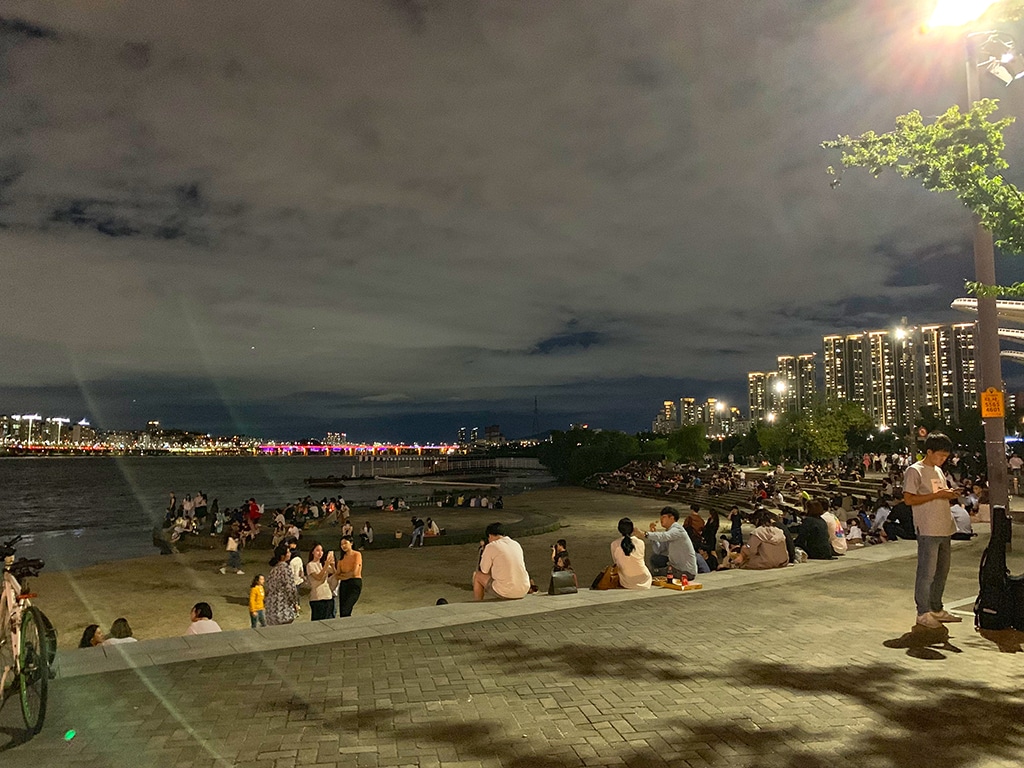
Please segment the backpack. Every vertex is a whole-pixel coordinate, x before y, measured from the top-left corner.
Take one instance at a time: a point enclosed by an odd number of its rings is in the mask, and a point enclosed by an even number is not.
[[[990,540],[982,556],[979,571],[979,593],[974,606],[976,629],[992,630],[1014,629],[1024,631],[1024,575],[1012,576],[1007,568],[1005,552],[1012,533],[1010,518],[1003,507],[993,507]]]

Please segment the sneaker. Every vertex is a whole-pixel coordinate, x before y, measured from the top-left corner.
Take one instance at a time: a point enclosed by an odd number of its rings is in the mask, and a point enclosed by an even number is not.
[[[942,623],[937,619],[935,615],[931,613],[925,613],[917,616],[917,625],[932,629],[937,629],[942,627]]]
[[[226,568],[224,567],[220,567],[222,568],[218,569],[220,574],[226,574]]]
[[[957,623],[962,622],[962,618],[951,614],[944,610],[931,612],[931,616],[940,622],[945,623]]]
[[[236,575],[244,575],[244,571],[239,569],[240,570],[236,570]]]

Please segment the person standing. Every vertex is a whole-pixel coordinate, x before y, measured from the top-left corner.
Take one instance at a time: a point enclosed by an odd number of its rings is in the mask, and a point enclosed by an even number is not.
[[[352,615],[352,611],[361,594],[362,582],[362,554],[353,548],[353,541],[351,536],[343,536],[340,542],[340,556],[335,566],[335,570],[338,581],[339,617],[348,617]]]
[[[306,574],[310,587],[310,604],[311,620],[315,621],[334,618],[334,598],[331,585],[328,580],[335,575],[335,565],[333,553],[327,553],[319,543],[314,543],[306,567]]]
[[[952,440],[942,433],[933,432],[925,440],[925,457],[905,470],[903,485],[903,500],[913,511],[914,529],[917,537],[918,559],[915,583],[915,600],[917,611],[917,624],[934,629],[941,627],[942,623],[962,621],[943,609],[942,598],[950,564],[951,537],[956,530],[948,501],[958,499],[958,491],[950,489],[941,468],[952,451]]]
[[[229,567],[234,570],[236,574],[243,576],[244,572],[241,568],[241,559],[240,555],[241,537],[235,525],[226,536],[225,545],[225,549],[227,553],[227,561],[226,565],[220,568],[219,572],[224,575]]]
[[[282,543],[277,546],[269,563],[272,567],[266,580],[265,591],[265,616],[268,625],[272,626],[292,623],[298,614],[298,596],[289,562],[292,555],[290,547]]]
[[[259,574],[255,576],[250,588],[249,599],[249,608],[251,623],[251,628],[255,629],[258,626],[267,627],[265,612],[265,580],[263,574]]]

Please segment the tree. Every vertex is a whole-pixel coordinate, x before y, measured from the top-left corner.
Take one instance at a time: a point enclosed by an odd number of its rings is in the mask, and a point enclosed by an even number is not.
[[[858,137],[842,136],[822,144],[823,148],[840,150],[842,166],[866,168],[876,177],[888,168],[902,177],[917,179],[928,191],[953,192],[968,208],[979,216],[983,227],[991,231],[999,248],[1018,253],[1024,251],[1024,195],[1017,186],[1007,181],[998,173],[1009,166],[1001,154],[1005,148],[1004,132],[1014,121],[1013,117],[992,121],[988,119],[998,108],[998,101],[990,99],[980,99],[965,113],[955,105],[927,125],[917,110],[897,118],[894,130],[880,135],[871,130]],[[1010,286],[989,286],[969,281],[968,289],[978,295],[1003,295],[1024,296],[1024,282]],[[834,187],[838,185],[840,177],[831,166]]]
[[[705,436],[703,425],[686,425],[668,435],[667,444],[670,451],[675,454],[675,459],[683,461],[694,461],[698,460],[707,454],[709,446],[708,441]]]
[[[807,416],[801,426],[803,443],[812,459],[825,460],[844,455],[849,450],[851,436],[862,445],[873,426],[872,421],[860,407],[852,403],[834,400],[827,403],[816,406]]]
[[[621,432],[602,430],[577,429],[566,432],[554,431],[551,435],[551,441],[538,446],[538,458],[560,482],[576,484],[595,473],[613,470],[627,463],[639,454],[639,443],[635,437]]]

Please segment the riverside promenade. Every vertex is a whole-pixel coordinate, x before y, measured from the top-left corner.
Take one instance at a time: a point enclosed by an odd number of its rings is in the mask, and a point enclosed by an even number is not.
[[[886,648],[911,628],[915,544],[903,542],[857,550],[837,562],[804,564],[771,572],[731,572],[705,577],[702,591],[604,592],[555,597],[535,596],[509,603],[456,604],[260,630],[63,653],[44,731],[27,743],[18,743],[19,713],[12,699],[0,711],[0,766],[24,766],[243,766],[258,768],[305,766],[373,766],[557,768],[597,765],[654,766],[1019,766],[1024,760],[1024,655],[1005,653],[973,630],[970,612],[984,540],[955,544],[946,607],[964,616],[964,624],[950,625],[949,647]]]

